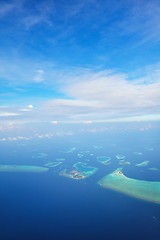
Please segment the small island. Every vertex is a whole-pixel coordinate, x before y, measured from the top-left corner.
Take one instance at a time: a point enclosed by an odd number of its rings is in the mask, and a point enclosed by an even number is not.
[[[83,179],[90,176],[96,172],[97,170],[97,168],[89,166],[88,167],[86,163],[78,162],[73,165],[74,169],[70,171],[66,169],[62,170],[59,175],[62,176],[69,177],[67,178],[79,179]]]
[[[78,179],[82,179],[86,177],[79,172],[80,171],[75,170],[69,171],[66,169],[64,169],[64,170],[60,172],[60,176],[64,176],[69,178]]]

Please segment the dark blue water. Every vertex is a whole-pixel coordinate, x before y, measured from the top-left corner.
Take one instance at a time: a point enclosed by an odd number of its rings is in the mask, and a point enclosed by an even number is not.
[[[74,136],[58,137],[54,137],[50,139],[33,139],[29,141],[5,142],[0,143],[1,155],[0,164],[23,164],[43,166],[46,161],[53,161],[57,158],[63,157],[66,159],[63,164],[51,169],[45,173],[0,173],[0,240],[25,239],[56,239],[133,239],[145,239],[160,240],[160,205],[150,203],[129,197],[120,193],[105,189],[100,187],[97,183],[103,176],[113,171],[120,166],[115,156],[121,154],[126,155],[126,161],[130,161],[131,165],[123,166],[123,171],[127,176],[139,179],[148,180],[160,181],[160,166],[159,160],[160,154],[159,133],[151,132],[114,133],[84,134]],[[92,176],[82,180],[75,180],[59,176],[59,172],[64,168],[70,169],[75,162],[80,161],[84,161],[89,158],[88,164],[100,169]],[[107,166],[97,162],[96,156],[104,156],[110,156],[112,163]],[[33,159],[32,155],[41,152],[48,153],[47,159]],[[77,156],[78,153],[89,149],[90,153],[80,160]],[[149,165],[145,167],[136,167],[134,164],[149,160]],[[77,147],[76,151],[67,154],[62,151],[68,147]],[[158,167],[159,171],[151,171],[148,167]],[[103,146],[99,149],[95,149],[92,145]],[[143,155],[135,155],[134,151],[143,153]],[[92,156],[88,155],[91,153],[95,154]],[[154,150],[147,150],[152,147]]]

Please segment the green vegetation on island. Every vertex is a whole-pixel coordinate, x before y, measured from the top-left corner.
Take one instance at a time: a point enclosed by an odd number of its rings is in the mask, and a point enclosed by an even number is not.
[[[82,179],[90,176],[96,172],[97,170],[97,168],[91,166],[87,166],[87,164],[86,163],[78,162],[73,165],[74,169],[70,171],[69,171],[66,169],[65,169],[60,172],[60,176],[64,176],[69,178],[78,179]]]

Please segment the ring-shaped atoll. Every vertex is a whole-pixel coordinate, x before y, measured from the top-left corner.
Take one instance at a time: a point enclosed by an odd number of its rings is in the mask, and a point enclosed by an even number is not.
[[[116,155],[116,158],[120,160],[124,159],[125,157],[125,155]]]
[[[111,160],[111,157],[105,156],[98,156],[97,159],[98,162],[105,164]]]

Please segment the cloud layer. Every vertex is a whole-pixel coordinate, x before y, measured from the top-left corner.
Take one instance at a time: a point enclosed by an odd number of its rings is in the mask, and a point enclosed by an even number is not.
[[[49,101],[43,104],[43,108],[49,112],[56,116],[57,114],[61,115],[62,113],[63,118],[67,118],[71,120],[85,120],[83,121],[92,120],[90,121],[99,120],[105,120],[113,118],[140,116],[152,114],[158,114],[160,109],[160,81],[144,84],[141,79],[134,81],[128,81],[125,75],[121,74],[112,74],[106,75],[106,73],[102,71],[97,74],[92,74],[80,77],[80,81],[65,88],[64,90],[68,97],[73,99],[61,99]]]
[[[63,98],[49,100],[47,101],[39,102],[37,107],[35,109],[29,102],[28,107],[18,108],[14,107],[14,109],[10,107],[6,108],[1,108],[2,111],[0,116],[7,117],[12,117],[14,114],[14,119],[18,119],[21,121],[36,121],[65,122],[86,122],[90,121],[92,122],[115,121],[145,120],[155,120],[160,119],[160,79],[157,73],[157,71],[153,79],[154,73],[151,71],[152,81],[144,82],[145,76],[136,79],[128,80],[129,76],[125,74],[108,71],[100,71],[95,72],[91,69],[86,71],[84,68],[84,72],[68,79],[65,87],[61,87],[61,91],[65,97]],[[146,77],[149,77],[149,73]]]

